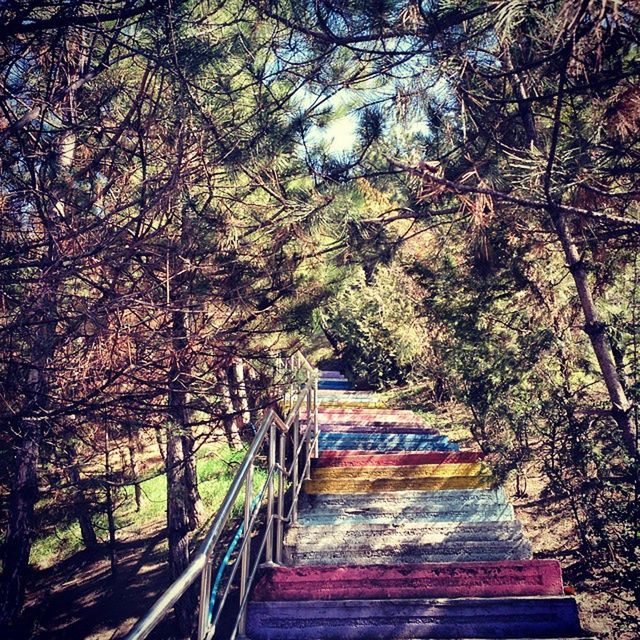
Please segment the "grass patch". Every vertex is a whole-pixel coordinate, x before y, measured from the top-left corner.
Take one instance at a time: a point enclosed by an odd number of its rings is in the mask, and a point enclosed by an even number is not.
[[[136,511],[134,486],[130,485],[116,491],[114,497],[117,507],[115,515],[119,538],[137,536],[151,521],[165,519],[167,491],[165,475],[158,469],[158,475],[149,479],[140,484],[142,497],[140,511]],[[197,462],[200,495],[203,501],[205,518],[209,518],[218,510],[245,455],[245,450],[234,451],[225,444],[217,444],[200,450]],[[79,525],[76,520],[70,520],[63,515],[53,531],[35,539],[29,561],[41,568],[48,568],[79,551],[83,548]],[[100,540],[105,542],[108,536],[106,515],[98,512],[93,518],[95,529]],[[267,475],[264,469],[257,467],[254,472],[253,483],[254,495],[262,489]],[[244,500],[244,490],[234,506],[234,515],[240,515]]]

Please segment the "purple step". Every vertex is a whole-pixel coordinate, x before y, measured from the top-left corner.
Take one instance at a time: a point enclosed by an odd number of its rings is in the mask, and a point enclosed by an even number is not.
[[[267,571],[256,585],[252,598],[257,601],[395,599],[414,598],[493,597],[506,596],[563,595],[563,587],[560,564],[553,560],[532,560],[528,561],[509,561],[462,563],[438,563],[411,565],[399,565],[278,567]]]
[[[252,602],[249,606],[247,626],[248,636],[255,640],[300,640],[304,638],[316,640],[358,640],[426,638],[438,639],[449,638],[474,638],[493,639],[578,637],[581,632],[575,599],[563,596],[537,597],[380,600],[302,601]]]

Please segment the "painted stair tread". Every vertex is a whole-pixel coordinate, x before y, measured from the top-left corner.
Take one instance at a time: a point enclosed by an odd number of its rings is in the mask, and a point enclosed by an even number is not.
[[[523,537],[520,525],[517,521],[505,522],[459,523],[405,523],[394,525],[365,524],[349,525],[293,525],[285,535],[285,556],[288,564],[369,564],[394,562],[417,563],[429,562],[515,560],[529,559],[531,555],[531,544]]]
[[[398,524],[404,521],[419,522],[486,522],[513,521],[515,517],[512,505],[504,504],[485,504],[483,505],[473,505],[466,508],[456,508],[449,505],[438,505],[434,507],[429,505],[404,507],[400,505],[394,509],[383,510],[379,509],[353,508],[331,510],[319,508],[301,510],[298,517],[298,524],[354,524],[358,523],[385,524]]]
[[[356,432],[352,433],[334,432],[320,432],[320,439],[329,442],[337,441],[350,442],[368,441],[397,443],[404,442],[410,442],[426,440],[427,441],[433,441],[448,442],[449,438],[443,435],[426,433],[422,434],[404,433],[366,433]]]
[[[319,422],[318,425],[321,431],[328,433],[334,432],[341,433],[405,433],[435,435],[440,435],[439,431],[432,427],[424,426],[419,424],[386,422],[373,424],[369,423],[341,423],[335,422],[325,423]]]
[[[485,464],[476,462],[427,464],[419,465],[342,467],[316,467],[312,473],[312,480],[330,479],[335,480],[366,480],[389,479],[394,480],[433,477],[454,477],[491,476],[491,471]]]
[[[318,371],[320,378],[331,378],[333,377],[344,378],[344,376],[340,371],[334,370],[320,370]]]
[[[386,416],[388,417],[403,418],[415,420],[423,420],[411,410],[384,408],[377,409],[357,408],[352,408],[346,407],[344,408],[334,407],[327,409],[321,407],[318,411],[318,415],[356,416],[363,418],[368,417],[374,419],[378,419]]]
[[[338,479],[329,479],[305,480],[303,484],[304,493],[311,494],[332,493],[330,494],[344,493],[359,494],[415,490],[416,491],[436,491],[454,489],[488,489],[492,487],[495,481],[491,475],[479,475],[477,476],[424,477],[414,478],[383,478],[366,480]]]
[[[426,544],[435,544],[443,542],[457,542],[466,540],[485,541],[514,540],[522,538],[522,527],[519,521],[511,522],[467,523],[431,523],[427,524],[406,522],[395,525],[382,525],[372,524],[303,526],[295,524],[290,526],[285,537],[285,544],[317,544],[321,547],[332,546],[336,541],[359,544],[365,542],[382,547],[401,541],[414,543],[422,541]]]
[[[329,440],[325,439],[323,441],[319,438],[319,451],[339,451],[352,450],[356,449],[368,452],[377,451],[383,453],[396,453],[414,451],[433,451],[450,452],[459,451],[459,445],[450,441],[436,440],[409,440],[385,442],[377,439],[370,439],[355,441],[350,441],[338,439]]]
[[[376,410],[362,409],[357,409],[347,412],[341,409],[328,409],[318,411],[318,417],[320,422],[339,422],[373,424],[379,424],[389,422],[413,424],[422,424],[427,425],[426,420],[414,414],[408,414],[396,412],[392,410],[377,409]]]
[[[319,436],[319,450],[352,450],[356,449],[363,450],[394,451],[418,451],[422,450],[441,451],[459,451],[459,445],[450,441],[446,436],[423,434],[392,434],[382,433],[378,434],[356,433],[331,433],[321,432]]]
[[[252,599],[260,601],[295,600],[383,599],[418,598],[485,597],[539,595],[563,595],[563,587],[560,564],[553,560],[532,560],[528,561],[514,561],[459,563],[437,563],[413,565],[325,566],[279,567],[267,570],[256,585]]]
[[[318,380],[318,390],[350,390],[353,388],[351,383],[347,380],[339,379],[327,379],[326,378]]]
[[[402,491],[390,493],[373,493],[362,495],[336,494],[322,494],[306,496],[302,496],[301,504],[308,505],[321,509],[340,509],[349,508],[390,510],[388,509],[434,506],[458,508],[488,504],[508,505],[508,501],[502,487],[493,489],[479,489],[445,490],[434,492],[412,491]]]
[[[464,463],[480,461],[484,456],[481,452],[469,451],[447,452],[412,452],[394,453],[372,452],[359,450],[343,451],[321,451],[314,463],[314,467],[350,467],[373,466],[395,466],[423,464]]]
[[[303,638],[334,640],[345,639],[440,638],[494,638],[492,639],[566,636],[573,637],[582,635],[575,600],[562,596],[547,597],[384,600],[301,601],[257,602],[249,604],[248,631],[250,636],[259,640],[299,640]]]

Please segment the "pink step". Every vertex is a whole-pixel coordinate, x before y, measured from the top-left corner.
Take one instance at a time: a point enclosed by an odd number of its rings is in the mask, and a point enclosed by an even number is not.
[[[396,433],[439,434],[438,429],[424,425],[408,423],[399,423],[395,422],[377,423],[338,422],[320,423],[319,421],[319,426],[322,431],[329,432],[359,432],[382,433]]]
[[[410,599],[427,598],[549,596],[562,595],[563,589],[560,564],[554,560],[527,560],[523,561],[411,564],[392,566],[380,565],[358,566],[312,566],[284,567],[268,570],[258,582],[253,593],[253,601],[338,600]]]
[[[399,423],[410,424],[426,425],[426,422],[418,416],[414,415],[409,416],[402,414],[397,415],[391,414],[372,414],[369,416],[364,416],[357,414],[338,413],[318,412],[318,421],[323,424],[334,423],[371,424]]]
[[[328,450],[321,451],[315,465],[322,467],[333,466],[338,467],[387,466],[460,463],[472,463],[481,460],[483,456],[482,452],[468,451],[453,452],[445,451],[386,453],[375,453],[365,450]]]
[[[318,413],[328,415],[357,415],[363,417],[375,418],[379,416],[399,416],[410,417],[414,419],[420,419],[419,416],[410,410],[383,408],[355,407],[330,407],[324,408],[320,407]]]

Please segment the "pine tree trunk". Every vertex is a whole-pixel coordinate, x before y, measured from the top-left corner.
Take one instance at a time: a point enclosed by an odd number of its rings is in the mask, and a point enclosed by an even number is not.
[[[242,358],[235,358],[228,369],[228,376],[230,393],[235,413],[238,417],[242,428],[250,423],[251,418],[250,414],[244,372],[244,364]]]
[[[227,441],[230,448],[237,450],[242,449],[242,442],[234,408],[231,396],[228,375],[228,370],[225,368],[219,371],[218,379],[219,381],[218,388],[218,392],[220,396],[223,412],[222,420]]]
[[[91,516],[91,512],[82,483],[76,449],[74,445],[69,445],[68,450],[70,459],[69,478],[74,488],[74,504],[84,546],[88,549],[94,549],[98,546],[98,542]]]
[[[128,442],[129,464],[133,482],[136,507],[136,512],[141,512],[142,492],[139,480],[137,457],[137,453],[138,445],[137,438],[134,437],[130,430],[128,433]]]
[[[167,529],[169,553],[169,566],[172,580],[176,579],[186,568],[190,560],[189,545],[190,521],[188,511],[189,501],[186,488],[183,440],[173,425],[170,425],[167,441],[166,472],[167,478]],[[195,585],[175,604],[175,611],[177,622],[181,637],[187,638],[191,635],[196,617],[197,593]]]
[[[26,577],[32,540],[34,507],[38,496],[37,477],[37,468],[41,435],[40,428],[34,424],[25,434],[16,454],[16,466],[9,506],[9,517],[4,546],[4,560],[2,578],[2,588],[0,592],[0,629],[6,625],[12,625],[18,618],[24,601]]]
[[[567,263],[575,284],[585,320],[584,329],[589,338],[605,383],[612,406],[611,414],[619,428],[626,447],[633,457],[637,453],[633,422],[631,418],[631,404],[627,398],[606,331],[606,325],[599,316],[588,279],[587,271],[571,233],[565,215],[557,208],[553,208],[550,213],[557,234],[560,240]]]
[[[548,213],[563,250],[568,267],[574,281],[585,320],[584,329],[589,338],[604,381],[612,407],[610,413],[618,426],[625,446],[633,458],[637,455],[634,427],[631,415],[631,404],[627,398],[606,331],[606,324],[601,320],[595,304],[585,265],[581,257],[565,214],[559,207],[552,202],[549,194]],[[514,73],[513,83],[523,124],[529,143],[535,145],[544,155],[547,151],[540,146],[535,117],[522,79]],[[508,62],[513,72],[513,65],[509,57]],[[557,116],[561,115],[559,107]]]
[[[111,471],[110,452],[110,437],[108,425],[105,425],[105,481],[106,509],[108,526],[109,546],[109,557],[112,577],[116,577],[118,569],[117,554],[117,534],[115,520],[115,507],[113,497],[112,475]]]

